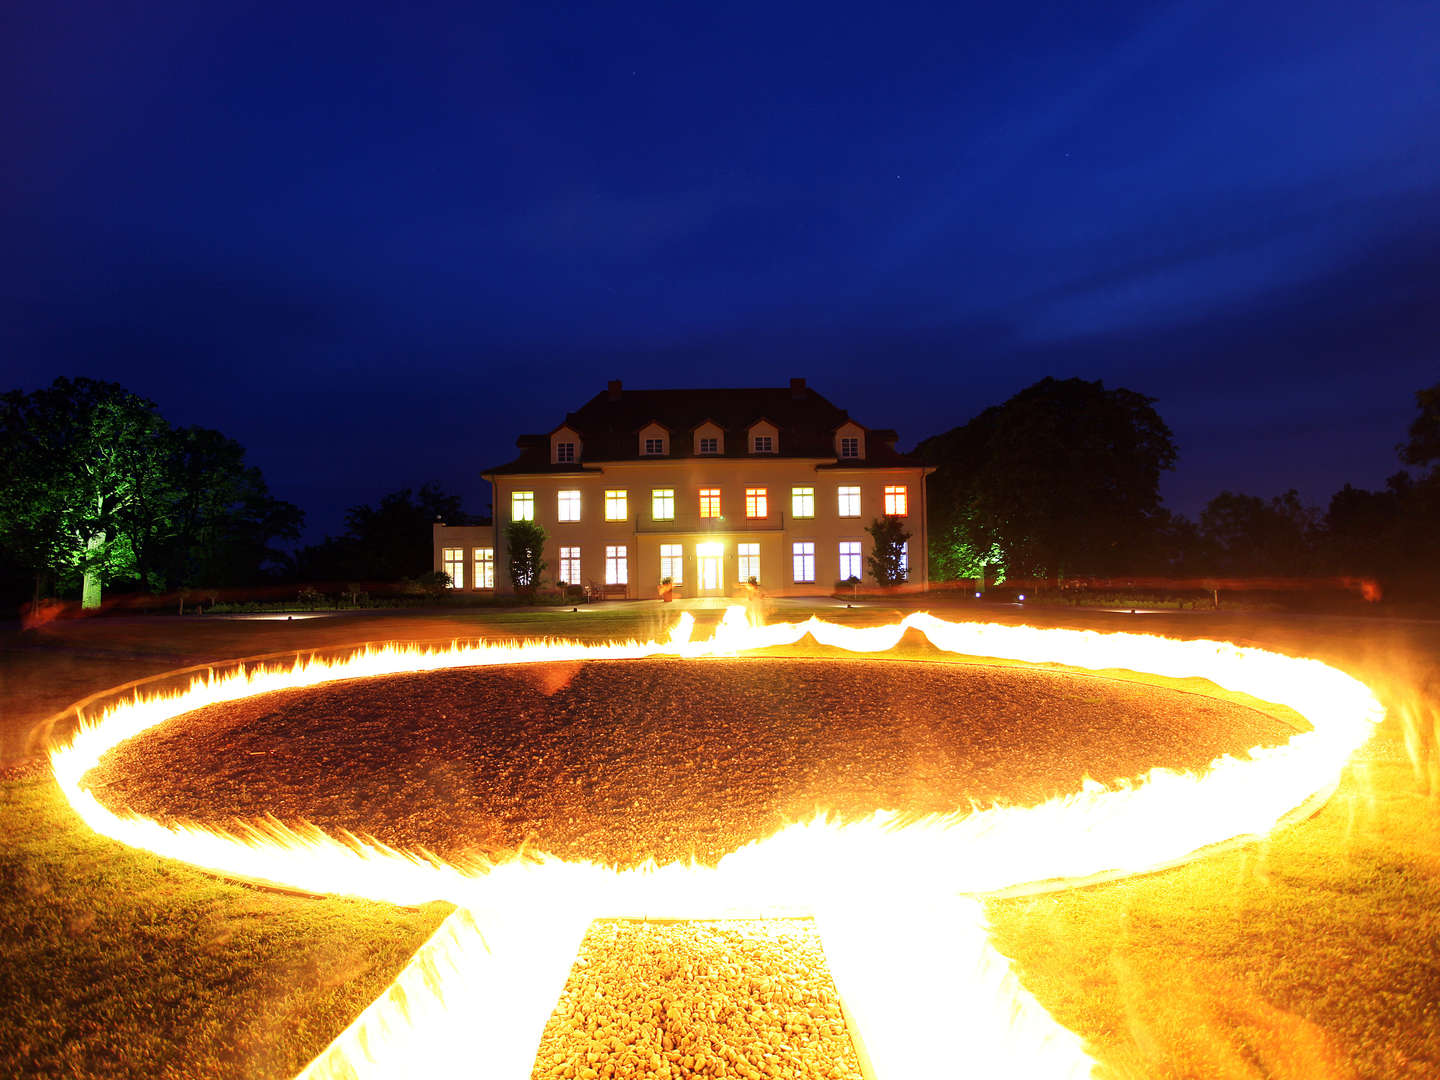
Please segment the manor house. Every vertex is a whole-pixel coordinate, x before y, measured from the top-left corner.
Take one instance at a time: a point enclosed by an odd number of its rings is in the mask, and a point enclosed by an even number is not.
[[[676,596],[739,596],[751,580],[770,595],[828,594],[851,576],[874,584],[865,562],[873,547],[866,527],[884,514],[901,517],[907,532],[908,584],[926,586],[925,480],[931,469],[896,450],[894,430],[867,428],[797,378],[780,388],[627,390],[616,380],[547,434],[520,435],[516,459],[484,472],[495,492],[492,526],[434,526],[434,567],[449,573],[456,590],[512,593],[504,547],[507,522],[533,520],[546,530],[544,581],[585,586],[592,596],[653,599],[664,582]]]

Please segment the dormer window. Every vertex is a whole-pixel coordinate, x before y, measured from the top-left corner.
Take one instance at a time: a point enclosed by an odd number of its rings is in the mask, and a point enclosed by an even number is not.
[[[840,452],[839,456],[842,458],[857,458],[860,456],[859,447],[859,438],[855,436],[845,436],[840,439]]]
[[[714,421],[707,419],[693,429],[693,437],[692,450],[698,456],[716,456],[725,452],[724,432],[721,426]]]
[[[772,423],[765,419],[759,419],[750,425],[747,431],[748,445],[750,454],[775,454],[778,442],[778,428]]]
[[[669,454],[670,431],[662,424],[655,421],[645,424],[637,433],[639,455],[643,457],[665,456]]]
[[[551,432],[549,439],[551,463],[557,465],[575,465],[581,457],[581,441],[578,433],[567,424]]]

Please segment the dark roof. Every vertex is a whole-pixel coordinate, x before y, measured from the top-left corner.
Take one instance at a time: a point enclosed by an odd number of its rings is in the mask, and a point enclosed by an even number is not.
[[[835,458],[834,432],[852,418],[821,395],[796,379],[794,386],[769,388],[622,390],[616,384],[597,395],[551,430],[569,427],[581,438],[581,463],[560,465],[550,464],[549,435],[522,435],[516,442],[521,452],[515,460],[485,473],[584,472],[586,464],[643,459],[639,451],[639,432],[654,421],[668,430],[671,436],[669,460],[695,457],[691,433],[709,420],[725,430],[723,458],[749,458],[747,432],[756,421],[767,420],[778,429],[776,457]],[[867,433],[865,459],[842,463],[846,466],[876,467],[920,465],[918,460],[894,450],[895,431],[885,429],[864,429]]]

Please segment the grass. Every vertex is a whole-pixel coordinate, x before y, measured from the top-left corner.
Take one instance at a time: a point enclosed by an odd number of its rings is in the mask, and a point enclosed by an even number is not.
[[[414,911],[360,901],[295,897],[233,885],[98,837],[77,821],[42,765],[8,771],[0,790],[8,836],[0,855],[0,886],[6,899],[0,918],[0,1074],[39,1077],[292,1076],[383,989],[449,910],[438,904]]]
[[[1015,961],[1024,983],[1057,1018],[1089,1040],[1118,1075],[1140,1077],[1433,1077],[1440,1074],[1440,871],[1440,837],[1433,800],[1402,793],[1410,786],[1409,763],[1379,759],[1374,743],[1317,817],[1259,843],[1149,877],[1050,896],[994,902],[988,906],[997,946]]]
[[[442,905],[411,911],[354,901],[292,897],[226,883],[95,837],[67,810],[27,735],[36,722],[88,693],[152,673],[211,659],[390,638],[569,636],[594,638],[651,636],[663,630],[658,604],[616,605],[577,613],[549,608],[351,616],[286,623],[155,617],[93,620],[0,635],[0,735],[8,766],[0,780],[0,1075],[23,1077],[290,1076],[381,991],[445,913]],[[1265,841],[1162,874],[1088,889],[989,904],[997,942],[1043,1005],[1090,1041],[1112,1074],[1129,1077],[1431,1077],[1440,1067],[1440,806],[1418,792],[1399,723],[1392,718],[1352,766],[1334,800],[1316,816]],[[1397,700],[1440,652],[1440,625],[1288,619],[1223,614],[1185,617],[986,611],[965,614],[1004,621],[1044,621],[1245,640],[1338,662]],[[864,620],[893,616],[890,608],[822,609],[824,617]]]

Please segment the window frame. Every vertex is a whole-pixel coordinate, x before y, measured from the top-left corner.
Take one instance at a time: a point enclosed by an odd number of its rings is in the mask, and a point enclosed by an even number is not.
[[[721,506],[721,487],[704,487],[699,489],[699,517],[703,520],[717,520],[722,517]]]
[[[481,589],[494,589],[494,547],[474,547],[472,551],[472,561],[474,573],[474,588]]]
[[[861,503],[861,485],[837,485],[837,516],[841,518],[858,518],[862,516]],[[846,512],[847,502],[853,498],[853,512]]]
[[[669,544],[661,543],[659,547],[660,575],[662,580],[668,577],[673,585],[684,585],[684,545],[679,543]]]
[[[605,566],[605,585],[628,585],[628,545],[620,544],[618,545],[606,545]]]
[[[563,523],[573,523],[581,521],[582,496],[580,489],[562,489],[557,491],[557,521]],[[573,512],[573,516],[566,515]]]
[[[885,516],[904,517],[908,516],[908,485],[897,484],[883,486]]]
[[[450,576],[450,588],[464,589],[465,548],[461,547],[443,547],[441,553],[441,569]]]
[[[576,460],[576,453],[577,447],[575,441],[556,441],[556,463],[563,464],[573,464]]]
[[[652,497],[651,514],[652,521],[675,521],[676,488],[651,488]],[[668,513],[657,513],[663,504]]]
[[[776,454],[775,434],[766,432],[751,435],[751,454]],[[764,443],[762,448],[762,439]]]
[[[560,547],[557,571],[557,582],[564,581],[566,585],[578,585],[583,584],[583,571],[580,545],[567,545]],[[573,577],[569,573],[573,569]],[[567,567],[567,563],[574,564]]]
[[[604,520],[608,522],[624,522],[629,520],[628,507],[628,489],[606,489],[604,493]]]
[[[666,438],[662,436],[649,436],[642,439],[642,456],[666,456]]]
[[[792,506],[791,517],[797,519],[813,519],[815,515],[815,506],[816,490],[814,486],[792,486],[791,493]],[[801,498],[805,500],[806,509],[802,511],[800,502]]]
[[[768,518],[768,487],[745,487],[745,515],[748,520],[762,520]]]
[[[839,440],[840,444],[840,450],[838,457],[842,459],[860,459],[859,446],[860,442],[858,434],[849,436],[841,436]]]
[[[525,490],[523,491],[512,491],[510,497],[510,512],[512,521],[535,521],[535,490]]]
[[[815,550],[815,542],[811,540],[797,540],[792,542],[792,584],[812,584],[816,581]],[[808,577],[799,576],[803,568],[808,568]]]
[[[698,439],[698,454],[705,456],[713,456],[719,454],[719,440],[718,436],[700,436]]]
[[[755,578],[757,585],[760,581],[760,544],[756,542],[742,542],[737,544],[737,580],[739,584],[743,585],[748,583],[751,577]],[[747,574],[747,563],[750,572]]]
[[[863,553],[863,542],[858,540],[840,540],[838,544],[839,567],[838,580],[844,582],[852,576],[863,581],[864,570]],[[847,573],[847,562],[849,565],[850,573]]]

